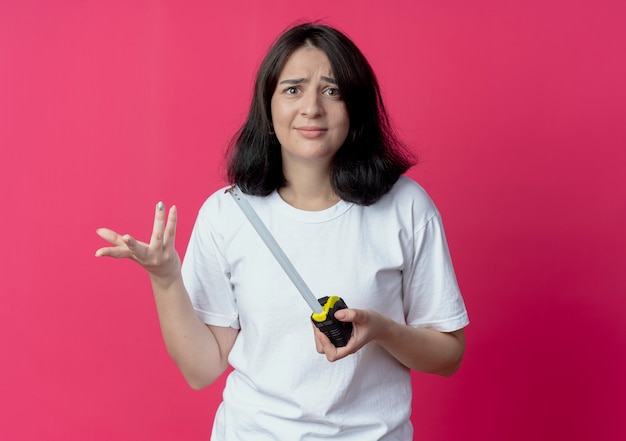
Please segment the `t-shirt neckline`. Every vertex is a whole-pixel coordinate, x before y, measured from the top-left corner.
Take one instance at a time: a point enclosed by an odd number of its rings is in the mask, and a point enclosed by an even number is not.
[[[271,207],[281,214],[291,219],[299,222],[314,223],[320,223],[332,220],[342,215],[350,209],[355,204],[353,203],[341,200],[330,207],[323,210],[315,211],[304,210],[294,207],[283,200],[277,190],[275,190],[268,196],[268,202],[270,203]]]

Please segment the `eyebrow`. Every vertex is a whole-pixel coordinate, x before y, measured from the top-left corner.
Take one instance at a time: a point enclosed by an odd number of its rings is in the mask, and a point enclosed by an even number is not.
[[[295,85],[309,82],[311,80],[304,78],[296,78],[294,79],[286,79],[279,82],[279,84],[288,84]],[[321,79],[322,80],[329,83],[333,84],[337,84],[336,80],[332,77],[322,76]]]

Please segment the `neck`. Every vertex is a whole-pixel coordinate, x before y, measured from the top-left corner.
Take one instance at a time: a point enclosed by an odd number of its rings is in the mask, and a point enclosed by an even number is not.
[[[319,211],[328,208],[337,203],[340,199],[333,190],[330,183],[330,178],[327,169],[321,170],[313,169],[309,167],[298,170],[290,170],[289,174],[285,170],[286,185],[278,190],[279,193],[283,200],[296,208],[312,211]]]

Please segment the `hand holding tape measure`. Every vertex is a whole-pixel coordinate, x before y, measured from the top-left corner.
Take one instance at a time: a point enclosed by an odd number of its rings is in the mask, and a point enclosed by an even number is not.
[[[239,188],[235,184],[226,190],[234,199],[290,279],[294,284],[303,298],[311,308],[313,312],[311,319],[315,326],[323,332],[336,347],[346,346],[352,334],[352,323],[338,321],[334,315],[336,311],[347,308],[345,302],[337,296],[324,297],[317,299],[303,280],[291,262],[285,254]]]

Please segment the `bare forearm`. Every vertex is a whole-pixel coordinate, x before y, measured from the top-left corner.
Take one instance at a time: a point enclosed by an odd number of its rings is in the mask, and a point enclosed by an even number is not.
[[[207,386],[217,379],[225,370],[227,366],[227,353],[221,353],[218,340],[211,329],[204,324],[196,314],[180,276],[170,283],[165,283],[152,276],[151,280],[162,333],[168,353],[177,365],[188,383],[192,388],[197,389]]]
[[[133,260],[148,271],[152,284],[158,314],[162,332],[168,352],[178,366],[190,386],[198,389],[209,385],[227,369],[227,357],[237,334],[237,330],[230,328],[206,326],[196,314],[182,280],[180,259],[174,247],[177,216],[177,210],[175,206],[170,207],[167,223],[165,221],[165,205],[160,201],[156,206],[153,229],[149,244],[138,241],[128,234],[122,235],[107,228],[99,228],[96,233],[112,245],[98,249],[95,253],[97,257],[106,256]]]
[[[413,370],[445,376],[451,376],[459,367],[463,356],[465,345],[465,340],[463,330],[447,333],[425,328],[416,328],[401,324],[373,310],[343,309],[335,312],[335,317],[339,320],[353,323],[353,334],[345,347],[336,348],[325,335],[315,328],[316,344],[317,351],[326,355],[329,361],[334,362],[358,351],[365,345],[371,342],[376,342],[385,349],[402,364]]]
[[[456,372],[460,366],[465,347],[465,340],[463,330],[456,331],[451,333],[446,333],[426,328],[415,328],[397,323],[389,320],[389,325],[379,339],[378,343],[403,364],[413,370],[445,376],[449,376]]]

